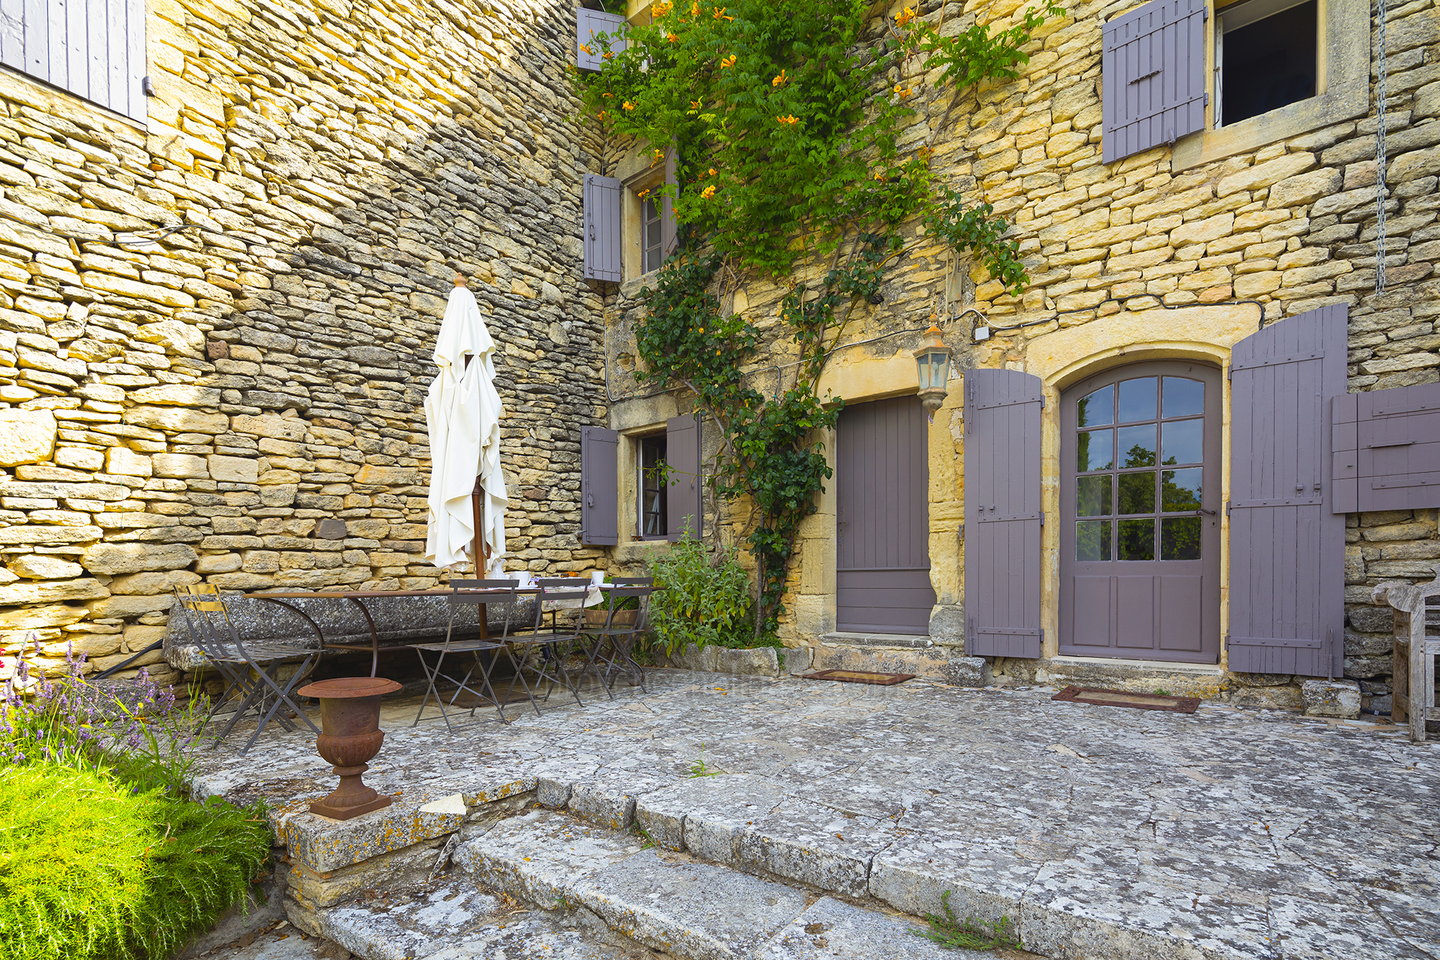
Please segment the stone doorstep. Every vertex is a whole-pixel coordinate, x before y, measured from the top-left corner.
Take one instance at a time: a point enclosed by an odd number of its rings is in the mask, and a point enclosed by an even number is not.
[[[591,825],[560,813],[541,810],[507,820],[482,835],[463,842],[456,852],[456,864],[484,886],[539,906],[588,911],[631,940],[681,960],[895,960],[981,960],[983,953],[942,949],[914,933],[924,925],[884,909],[848,903],[817,892],[650,846],[642,837]]]
[[[982,658],[964,656],[960,647],[925,637],[893,635],[834,633],[821,637],[819,643],[811,647],[812,657],[810,668],[816,671],[830,669],[853,670],[888,673],[908,673],[924,679],[936,680],[960,686],[988,686],[991,678],[989,663]]]
[[[927,649],[939,645],[928,636],[921,636],[894,634],[875,634],[840,632],[835,632],[819,637],[821,644],[833,646]]]

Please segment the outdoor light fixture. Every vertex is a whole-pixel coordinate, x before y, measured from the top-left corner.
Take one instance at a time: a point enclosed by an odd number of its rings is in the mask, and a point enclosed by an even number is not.
[[[932,324],[925,333],[933,338],[933,342],[922,346],[914,351],[918,369],[919,388],[918,392],[927,416],[932,418],[944,401],[947,391],[947,383],[949,375],[950,353],[941,340],[941,330]]]

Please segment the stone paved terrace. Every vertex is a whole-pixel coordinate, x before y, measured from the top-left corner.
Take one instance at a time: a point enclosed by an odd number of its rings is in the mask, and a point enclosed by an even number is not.
[[[662,847],[683,847],[700,858],[913,915],[936,910],[946,889],[960,914],[1015,917],[1026,946],[1047,956],[1101,960],[1142,957],[1367,960],[1440,957],[1440,745],[1412,745],[1392,728],[1203,704],[1194,716],[1053,702],[1047,690],[963,689],[915,681],[889,688],[790,679],[770,680],[662,669],[649,672],[649,693],[634,689],[534,712],[514,710],[508,727],[485,716],[448,735],[438,719],[410,728],[415,702],[396,701],[384,711],[388,740],[367,781],[401,797],[391,810],[337,825],[303,811],[302,802],[329,790],[332,781],[304,735],[276,733],[242,759],[222,748],[201,758],[198,774],[202,791],[272,801],[294,856],[326,871],[419,838],[444,836],[459,826],[458,814],[422,813],[418,807],[459,793],[471,812],[498,797],[533,801],[622,830],[635,818]],[[701,760],[722,775],[693,777]]]

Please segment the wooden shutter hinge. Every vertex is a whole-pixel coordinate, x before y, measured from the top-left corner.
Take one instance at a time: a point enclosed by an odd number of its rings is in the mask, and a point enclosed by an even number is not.
[[[141,86],[143,95],[147,97],[154,97],[157,95],[152,76],[146,75],[141,78]]]
[[[1043,510],[1039,512],[1038,517],[1040,525],[1043,527],[1045,520],[1045,513]]]
[[[958,539],[963,543],[965,538],[965,522],[958,523],[957,532]]]

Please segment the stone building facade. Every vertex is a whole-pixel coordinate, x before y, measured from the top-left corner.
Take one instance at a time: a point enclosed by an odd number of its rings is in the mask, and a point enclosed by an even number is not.
[[[804,530],[792,577],[783,639],[829,665],[905,665],[945,677],[986,673],[1019,681],[1093,679],[1264,704],[1300,706],[1304,675],[1236,669],[1228,641],[1234,519],[1215,507],[1233,499],[1233,348],[1247,337],[1318,308],[1344,308],[1345,390],[1354,393],[1440,381],[1440,186],[1440,11],[1428,0],[1375,5],[1359,0],[1313,0],[1316,87],[1296,101],[1223,125],[1210,79],[1218,72],[1217,35],[1237,23],[1231,4],[1190,4],[1204,93],[1195,131],[1107,156],[1120,139],[1104,102],[1105,87],[1148,78],[1120,76],[1105,60],[1107,25],[1143,6],[1127,0],[1067,4],[1066,16],[1041,28],[1020,78],[959,95],[940,89],[918,68],[889,80],[916,89],[917,114],[903,141],[909,150],[932,149],[938,178],[1010,219],[1033,282],[1019,299],[938,246],[921,248],[895,267],[882,304],[869,310],[830,361],[821,387],[856,411],[869,402],[915,395],[917,375],[912,352],[933,320],[955,362],[947,398],[918,441],[929,470],[923,482],[927,625],[906,638],[846,626],[837,568],[844,565],[843,469]],[[1157,379],[1182,367],[1199,371],[1215,391],[1206,506],[1216,552],[1203,615],[1209,651],[1165,659],[1118,645],[1084,656],[1060,648],[1073,603],[1062,586],[1061,527],[1076,520],[1061,491],[1072,481],[1060,458],[1074,455],[1062,421],[1076,384],[1131,370]],[[964,658],[978,609],[966,609],[967,545],[975,543],[977,501],[967,507],[965,387],[977,370],[1022,372],[1036,378],[1039,539],[1034,652],[1025,657]],[[1369,599],[1373,585],[1388,578],[1427,579],[1440,559],[1440,515],[1432,504],[1415,509],[1351,512],[1331,561],[1338,572],[1343,548],[1344,637],[1332,636],[1333,673],[1349,687],[1342,710],[1388,711],[1390,615]],[[651,433],[684,409],[684,400],[625,387],[640,279],[632,269],[610,305],[609,353],[617,394],[608,416],[621,441]],[[980,20],[999,30],[1017,22],[1026,4],[1008,0],[988,4],[918,3],[920,14],[958,31]],[[619,560],[634,564],[662,548],[634,535],[634,466],[621,451]],[[748,281],[726,291],[726,306],[760,319],[776,315],[782,286]],[[783,384],[783,375],[768,367],[756,371],[757,385]],[[1377,285],[1377,252],[1383,248],[1385,278]],[[645,3],[633,3],[631,18],[647,16]],[[876,9],[877,24],[901,8]]]
[[[503,449],[513,499],[509,544],[514,563],[549,572],[586,569],[600,554],[578,547],[578,423],[603,416],[601,292],[581,278],[580,183],[600,142],[578,119],[573,91],[574,7],[546,0],[487,0],[471,4],[309,0],[153,0],[90,6],[130,10],[132,35],[143,24],[143,67],[131,61],[127,107],[105,109],[96,90],[69,93],[63,76],[0,69],[0,648],[33,638],[57,670],[68,648],[104,669],[163,635],[173,586],[205,580],[224,589],[433,586],[442,573],[424,561],[428,457],[422,399],[435,370],[429,356],[454,273],[468,274],[498,345],[499,390],[508,408]],[[5,41],[30,35],[16,23]]]

